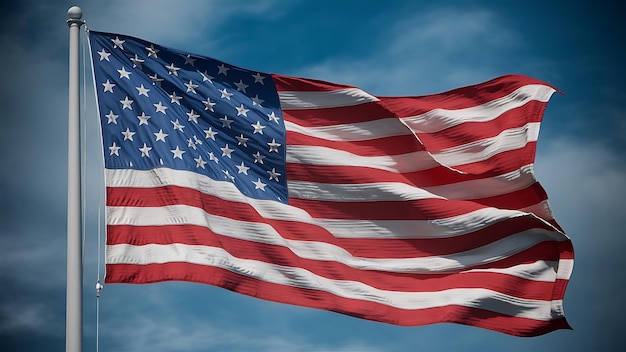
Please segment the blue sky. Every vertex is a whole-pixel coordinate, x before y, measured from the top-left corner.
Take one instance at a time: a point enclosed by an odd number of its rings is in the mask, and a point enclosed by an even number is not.
[[[169,283],[145,285],[106,285],[101,297],[100,351],[409,351],[515,351],[542,350],[559,351],[622,350],[624,270],[623,260],[626,196],[626,109],[625,26],[617,0],[601,4],[579,1],[340,1],[80,1],[8,1],[0,5],[0,63],[4,76],[0,86],[0,150],[3,166],[0,170],[0,316],[0,349],[8,351],[51,351],[64,349],[67,128],[67,10],[72,4],[81,6],[90,29],[127,34],[264,72],[310,77],[358,86],[375,95],[422,95],[477,83],[508,73],[520,73],[544,80],[566,93],[554,95],[546,110],[538,144],[536,175],[549,194],[555,217],[573,240],[577,258],[564,303],[565,312],[574,331],[559,331],[535,338],[518,338],[476,328],[447,324],[419,327],[400,327],[365,321],[333,313],[258,300],[215,287],[188,283]],[[90,162],[87,172],[87,214],[85,258],[85,351],[95,349],[95,284],[97,277],[98,198],[102,173],[97,162]],[[92,89],[88,86],[85,107],[87,121],[87,157],[100,161]]]

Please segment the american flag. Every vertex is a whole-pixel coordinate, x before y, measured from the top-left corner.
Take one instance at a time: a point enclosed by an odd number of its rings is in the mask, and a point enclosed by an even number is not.
[[[553,218],[545,191],[536,180],[532,169],[542,113],[555,88],[526,76],[510,75],[439,94],[416,97],[378,97],[352,86],[248,70],[217,60],[177,50],[125,35],[90,31],[89,35],[104,153],[107,215],[106,283],[147,283],[171,280],[205,283],[263,299],[321,309],[398,325],[421,325],[447,322],[471,325],[520,336],[533,336],[568,327],[561,304],[574,263],[571,242]]]

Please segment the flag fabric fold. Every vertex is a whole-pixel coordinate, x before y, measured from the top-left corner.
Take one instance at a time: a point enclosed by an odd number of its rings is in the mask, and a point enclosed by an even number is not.
[[[89,35],[104,153],[107,215],[106,282],[140,284],[172,280],[205,283],[262,299],[333,311],[365,319],[400,325],[460,323],[520,336],[533,336],[568,327],[561,303],[573,264],[572,243],[553,218],[546,193],[532,173],[542,112],[555,89],[537,79],[509,74],[483,83],[433,95],[414,97],[379,97],[352,86],[248,70],[221,61],[173,49],[125,35],[90,31]]]

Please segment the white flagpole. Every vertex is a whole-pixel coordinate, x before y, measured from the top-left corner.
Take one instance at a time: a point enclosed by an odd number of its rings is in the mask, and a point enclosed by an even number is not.
[[[77,5],[68,9],[69,43],[69,111],[68,118],[69,122],[68,131],[68,177],[67,260],[66,322],[66,352],[82,352],[82,278],[83,274],[81,224],[81,187],[80,154],[80,124],[79,120],[80,108],[80,57],[79,52],[80,28],[84,23],[82,16],[82,11]]]

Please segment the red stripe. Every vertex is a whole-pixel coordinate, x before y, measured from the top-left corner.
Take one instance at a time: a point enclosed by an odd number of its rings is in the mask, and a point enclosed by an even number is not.
[[[357,220],[365,219],[372,220],[428,220],[449,218],[485,208],[485,207],[473,202],[458,200],[436,199],[426,199],[399,201],[351,202],[338,202],[319,200],[309,200],[292,198],[289,205],[306,210],[314,218]],[[188,188],[172,186],[153,188],[135,188],[129,193],[127,188],[108,188],[107,205],[112,206],[157,206],[181,204],[185,204],[205,209],[210,213],[219,213],[223,216],[238,218],[236,208],[244,207],[244,211],[255,213],[255,217],[259,216],[258,221],[262,220],[254,208],[243,203],[226,201]],[[230,209],[218,210],[213,210],[218,206],[225,206]],[[208,206],[206,202],[214,202],[216,205]]]
[[[523,189],[496,196],[478,199],[471,199],[470,201],[484,205],[501,209],[512,209],[516,210],[529,207],[540,203],[548,199],[547,195],[545,191],[537,181],[530,186]]]
[[[327,82],[319,80],[300,78],[275,74],[271,74],[272,78],[278,92],[285,91],[330,91],[348,88],[354,88],[351,86]]]
[[[288,148],[291,146],[320,146],[348,152],[356,155],[365,156],[390,156],[421,151],[425,150],[413,134],[380,138],[373,140],[351,141],[335,141],[314,137],[291,131],[287,131],[287,140]]]
[[[508,95],[519,88],[526,85],[533,84],[537,84],[552,87],[544,82],[528,77],[517,75],[506,75],[483,83],[455,89],[442,93],[423,96],[411,97],[379,97],[381,101],[389,110],[393,111],[400,117],[409,117],[423,114],[434,109],[444,109],[453,110],[467,108],[485,104]]]
[[[390,111],[378,102],[367,102],[358,105],[350,106],[327,108],[292,110],[283,110],[283,116],[285,120],[304,127],[316,127],[338,125],[366,122],[382,119],[386,119],[390,123],[394,123],[401,124],[394,113]]]
[[[491,172],[478,175],[461,173],[442,166],[437,166],[429,169],[410,172],[400,173],[360,166],[313,165],[293,163],[289,163],[287,169],[287,178],[291,181],[301,181],[321,183],[328,183],[331,179],[333,184],[358,184],[380,182],[397,182],[409,184],[420,188],[424,188],[440,186],[469,181],[479,180],[484,178],[501,176],[510,172],[517,171],[521,168],[519,167],[508,169],[501,168],[500,173]]]
[[[546,321],[515,317],[480,309],[453,305],[417,310],[405,310],[377,303],[340,297],[324,291],[307,289],[281,285],[262,281],[223,269],[187,263],[166,263],[145,265],[107,264],[106,283],[131,283],[140,284],[165,281],[187,281],[215,285],[242,294],[272,301],[332,311],[365,319],[406,326],[424,325],[447,322],[481,327],[517,336],[536,336],[558,329],[570,329],[564,318]]]
[[[344,202],[290,198],[290,205],[306,210],[309,214],[315,218],[334,219],[357,220],[363,219],[374,220],[424,220],[443,219],[466,214],[477,210],[484,209],[484,206],[472,202],[456,200],[438,199],[429,199],[394,201],[356,202]]]

